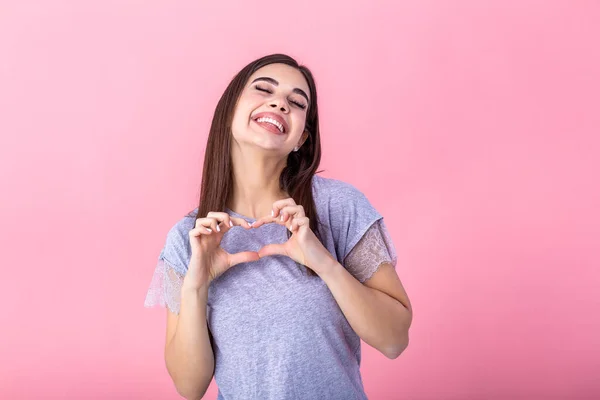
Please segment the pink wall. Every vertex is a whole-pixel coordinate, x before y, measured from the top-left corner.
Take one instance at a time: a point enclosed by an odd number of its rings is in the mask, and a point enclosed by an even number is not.
[[[320,91],[325,176],[345,180],[362,189],[386,218],[399,254],[398,270],[416,309],[410,347],[393,362],[364,344],[364,383],[370,399],[584,399],[600,397],[600,296],[600,213],[599,166],[600,102],[600,4],[596,1],[326,1],[266,2],[234,1],[18,1],[0,1],[0,163],[2,270],[0,300],[4,306],[0,339],[0,397],[6,399],[178,399],[163,363],[165,310],[142,308],[145,292],[168,228],[197,201],[204,144],[212,112],[226,83],[247,62],[268,52],[288,52],[314,69]],[[216,396],[214,382],[208,398]]]

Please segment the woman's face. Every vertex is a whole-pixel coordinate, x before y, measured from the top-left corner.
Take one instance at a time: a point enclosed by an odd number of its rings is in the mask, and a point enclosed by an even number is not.
[[[310,91],[307,83],[301,72],[290,66],[283,64],[270,64],[259,69],[250,77],[239,98],[232,121],[232,133],[235,141],[241,144],[250,144],[282,154],[289,154],[296,146],[300,146],[306,138],[307,134],[303,135],[310,97]]]

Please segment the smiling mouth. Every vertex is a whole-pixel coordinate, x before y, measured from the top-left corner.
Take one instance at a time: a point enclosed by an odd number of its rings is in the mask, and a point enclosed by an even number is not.
[[[284,134],[285,132],[283,125],[274,119],[267,117],[260,117],[254,120],[257,123],[266,129],[275,133],[277,133]]]

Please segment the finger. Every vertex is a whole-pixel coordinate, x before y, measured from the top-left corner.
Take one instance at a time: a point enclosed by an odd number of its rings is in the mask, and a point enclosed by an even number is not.
[[[265,224],[277,222],[278,217],[265,217],[261,218],[252,223],[252,228],[257,228]]]
[[[209,235],[212,233],[212,229],[203,226],[199,226],[199,227],[191,229],[189,232],[189,236],[192,237],[197,237],[203,235]]]
[[[199,227],[201,226],[208,227],[210,228],[213,224],[215,220],[212,218],[204,217],[206,218],[197,218],[195,222],[195,227]]]
[[[229,225],[230,227],[239,226],[248,229],[250,229],[252,226],[249,222],[242,218],[234,217],[229,216]]]
[[[297,231],[301,226],[310,226],[309,223],[309,218],[307,217],[302,217],[300,218],[294,218],[291,225],[290,230],[293,233]]]
[[[293,233],[297,230],[298,226],[297,223],[297,219],[293,219],[289,228],[289,230]]]
[[[240,225],[239,226],[243,227],[247,229],[250,229],[254,227],[253,224],[250,223],[244,219],[240,218],[233,218],[233,220],[237,220],[236,223]]]
[[[287,206],[295,206],[296,204],[295,200],[292,198],[287,198],[289,199],[278,200],[273,203],[272,212],[271,216],[274,217],[278,217],[281,209]]]
[[[207,216],[208,217],[216,219],[221,224],[219,225],[223,227],[227,230],[235,226],[241,226],[247,228],[251,227],[248,222],[242,218],[232,217],[228,214],[223,212],[209,212]]]
[[[218,225],[219,221],[217,221],[217,219],[211,217],[207,217],[205,218],[200,218],[196,220],[196,227],[201,226],[203,226],[210,229],[214,231],[220,232],[220,228]]]
[[[283,255],[287,256],[287,253],[283,244],[269,244],[261,248],[258,252],[258,254],[260,258],[272,255]]]
[[[287,222],[296,216],[301,217],[305,217],[305,212],[302,206],[298,205],[291,206],[284,206],[280,211],[278,216],[265,217],[261,218],[252,224],[253,228],[257,228],[265,224],[274,222],[280,225],[287,225]]]
[[[209,227],[213,230],[220,232],[221,227],[228,229],[234,226],[240,226],[250,228],[249,224],[241,218],[230,217],[227,213],[209,212],[207,218],[200,218],[196,219],[196,227],[201,226]]]
[[[281,209],[280,214],[281,215],[280,220],[283,222],[287,222],[289,215],[293,218],[300,217],[304,217],[305,213],[303,207],[300,205],[295,205],[293,206],[286,206]]]
[[[207,218],[212,218],[218,221],[217,228],[218,231],[219,229],[220,231],[219,226],[220,225],[228,229],[234,226],[233,225],[233,224],[229,215],[229,214],[222,212],[210,212],[207,214]]]
[[[247,251],[248,252],[243,252],[232,254],[228,254],[228,264],[229,268],[240,263],[256,261],[260,258],[257,252]]]

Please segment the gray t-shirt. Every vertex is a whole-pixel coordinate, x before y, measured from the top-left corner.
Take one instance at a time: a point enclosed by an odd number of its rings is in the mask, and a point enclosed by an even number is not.
[[[219,391],[218,400],[257,399],[289,400],[308,399],[366,399],[360,372],[361,340],[351,327],[324,281],[318,276],[310,276],[290,258],[278,255],[264,258],[255,262],[238,264],[214,280],[209,287],[207,311],[208,326],[214,338],[215,378]],[[353,248],[376,222],[383,224],[382,217],[370,203],[364,194],[348,183],[315,175],[313,179],[313,194],[321,223],[326,225],[320,229],[325,248],[362,283],[374,273],[378,266],[373,263],[349,269],[344,261]],[[165,268],[174,270],[181,278],[185,275],[191,255],[188,232],[194,227],[196,211],[178,221],[168,234],[166,243],[158,259]],[[257,251],[266,244],[288,241],[286,227],[275,224],[268,224],[256,229],[232,228],[223,237],[221,247],[228,252]],[[396,263],[396,254],[388,235],[383,257]],[[250,222],[255,220],[225,209],[232,216],[243,218]],[[167,299],[166,303],[177,313],[177,304],[170,305]]]

